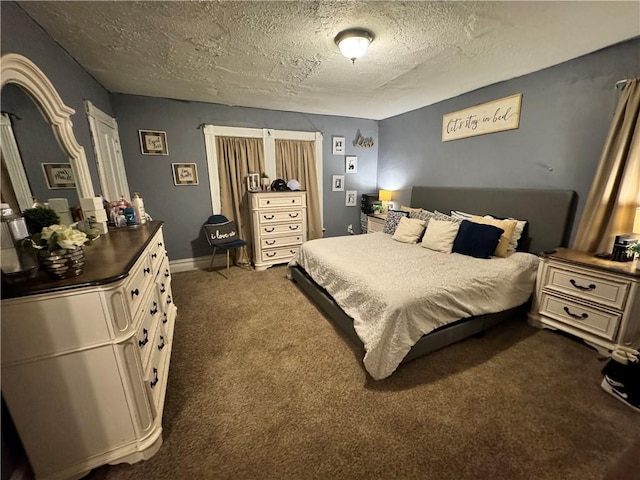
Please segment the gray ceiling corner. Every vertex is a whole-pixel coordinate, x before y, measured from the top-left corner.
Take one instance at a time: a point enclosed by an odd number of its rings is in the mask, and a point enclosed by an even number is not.
[[[109,91],[113,92],[288,111],[345,116],[379,120],[438,102],[478,88],[537,71],[640,35],[640,2],[628,1],[493,2],[439,1],[391,2],[367,1],[222,1],[208,2],[87,1],[19,2],[20,6]],[[353,63],[342,56],[333,39],[346,28],[366,28],[376,35],[366,55]]]

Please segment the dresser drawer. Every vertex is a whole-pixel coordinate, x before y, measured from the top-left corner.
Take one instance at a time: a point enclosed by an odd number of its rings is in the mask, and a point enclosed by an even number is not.
[[[259,197],[257,202],[258,204],[258,208],[279,207],[298,206],[304,205],[304,196],[297,194],[292,194],[290,195],[267,195]]]
[[[576,297],[605,306],[623,310],[630,286],[629,282],[611,280],[604,278],[593,276],[586,273],[566,270],[554,266],[550,266],[544,287],[550,289],[569,294]]]
[[[613,339],[616,333],[622,314],[611,311],[602,310],[563,298],[552,295],[543,292],[540,304],[540,313],[561,322],[609,340]]]
[[[158,410],[160,392],[163,390],[162,385],[164,380],[167,361],[167,356],[170,349],[168,336],[163,328],[158,328],[153,340],[150,344],[151,354],[145,377],[146,382],[153,401],[154,410]]]
[[[151,241],[148,253],[151,267],[153,273],[156,274],[162,261],[166,258],[166,252],[161,230],[156,237]]]
[[[293,258],[299,249],[299,245],[294,246],[264,250],[262,252],[262,261],[265,262],[275,260],[280,260]]]
[[[263,238],[261,241],[262,248],[266,249],[272,247],[277,248],[282,246],[293,245],[298,245],[302,244],[302,235],[288,235],[290,236],[275,237],[271,237]]]
[[[261,225],[265,224],[276,223],[289,222],[293,222],[302,220],[303,216],[302,210],[286,210],[288,211],[270,212],[259,212],[259,221]]]
[[[264,225],[260,227],[259,232],[261,237],[265,237],[269,236],[286,234],[297,233],[303,233],[303,227],[302,223],[287,223],[289,224],[284,224]]]
[[[152,351],[152,346],[153,338],[156,334],[157,326],[161,323],[162,311],[160,307],[159,300],[154,290],[146,301],[145,307],[139,314],[143,316],[141,325],[136,335],[136,342],[138,346],[143,366],[144,369],[148,363],[150,355]]]
[[[155,271],[153,271],[149,256],[141,256],[141,259],[132,272],[125,286],[125,294],[131,313],[135,315],[140,306],[145,295],[145,293],[155,277]]]

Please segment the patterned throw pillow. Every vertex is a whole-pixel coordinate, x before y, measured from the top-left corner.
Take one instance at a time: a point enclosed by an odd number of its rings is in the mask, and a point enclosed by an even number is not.
[[[454,223],[459,224],[464,220],[460,218],[456,218],[441,212],[435,210],[434,214],[434,218],[437,220],[442,221],[449,221]]]
[[[412,212],[411,211],[408,218],[417,219],[424,221],[425,228],[427,227],[430,219],[435,217],[435,214],[427,210],[419,209],[419,210]]]
[[[387,214],[386,221],[384,226],[383,233],[389,234],[393,235],[394,234],[401,219],[408,216],[408,212],[397,211],[393,210],[389,210]]]

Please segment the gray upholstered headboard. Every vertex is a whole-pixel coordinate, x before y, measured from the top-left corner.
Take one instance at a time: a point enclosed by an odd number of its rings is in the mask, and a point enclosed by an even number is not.
[[[528,235],[530,244],[524,249],[536,254],[560,246],[567,246],[574,218],[577,199],[577,194],[570,190],[491,188],[451,187],[426,187],[416,186],[412,188],[411,207],[419,207],[432,211],[436,210],[446,213],[455,210],[482,215],[487,214],[502,218],[511,217],[529,222]]]

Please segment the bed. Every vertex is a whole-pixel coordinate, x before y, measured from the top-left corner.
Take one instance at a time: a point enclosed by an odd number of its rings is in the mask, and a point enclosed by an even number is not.
[[[536,253],[567,245],[575,210],[576,192],[561,190],[454,188],[444,187],[413,187],[410,206],[448,213],[452,210],[527,220],[528,226],[516,252],[506,258],[480,259],[464,255],[434,252],[419,245],[397,242],[384,233],[321,239],[305,243],[289,265],[289,276],[315,302],[355,341],[365,347],[364,367],[373,379],[379,380],[390,376],[400,364],[481,332],[525,310],[533,289],[538,258],[528,252]]]

